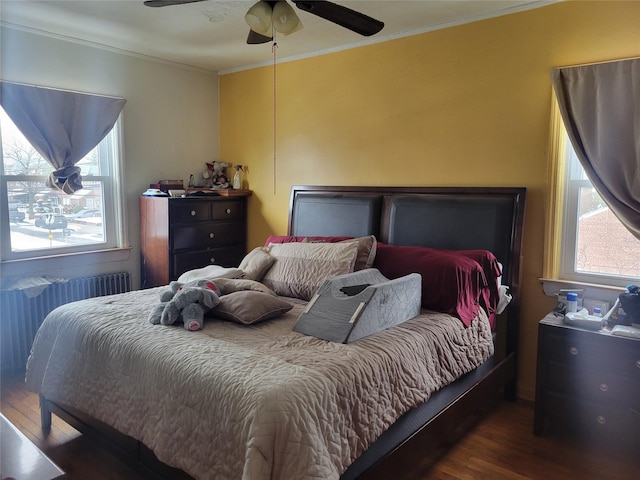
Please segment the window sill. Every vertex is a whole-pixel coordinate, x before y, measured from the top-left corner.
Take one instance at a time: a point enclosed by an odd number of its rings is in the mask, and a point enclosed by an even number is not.
[[[77,270],[74,266],[79,264],[83,267],[105,263],[128,261],[133,247],[125,247],[111,249],[78,253],[33,257],[28,259],[8,260],[0,262],[0,267],[3,278],[12,277],[21,277],[46,273],[55,272],[65,268],[70,268]]]
[[[591,300],[608,302],[611,306],[621,293],[625,292],[626,288],[572,281],[557,279],[540,278],[539,281],[542,283],[544,294],[548,296],[557,297],[560,289],[568,289],[575,288],[584,290],[584,298]]]

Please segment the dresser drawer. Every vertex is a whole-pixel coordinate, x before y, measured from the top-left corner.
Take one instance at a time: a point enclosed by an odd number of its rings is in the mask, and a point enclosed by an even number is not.
[[[215,264],[224,267],[237,267],[245,254],[244,248],[237,246],[231,246],[233,247],[216,248],[205,250],[188,252],[174,255],[173,260],[173,265],[174,279],[178,277],[183,273],[187,271]]]
[[[550,334],[546,336],[544,347],[548,359],[559,363],[577,367],[609,371],[632,376],[640,383],[640,348],[629,348],[630,343],[621,338],[602,335],[582,335],[578,332],[573,334]]]
[[[189,223],[207,221],[211,219],[211,202],[205,201],[183,201],[172,202],[170,208],[170,215],[174,222],[179,223]]]
[[[630,408],[621,408],[590,402],[580,398],[546,393],[546,403],[549,417],[570,428],[578,428],[582,435],[615,439],[632,445],[640,441],[640,413]]]
[[[547,388],[554,392],[573,396],[597,403],[601,403],[605,405],[612,405],[640,410],[640,382],[636,381],[631,377],[620,375],[608,371],[577,368],[549,361],[548,367],[552,373],[548,378]]]
[[[173,239],[173,247],[175,250],[194,249],[223,246],[235,243],[244,243],[244,230],[239,224],[223,222],[213,223],[210,222],[191,225],[178,226],[174,228],[172,233]]]
[[[213,202],[211,206],[211,220],[224,220],[226,219],[233,220],[244,218],[244,202],[229,200],[231,201],[225,201]]]

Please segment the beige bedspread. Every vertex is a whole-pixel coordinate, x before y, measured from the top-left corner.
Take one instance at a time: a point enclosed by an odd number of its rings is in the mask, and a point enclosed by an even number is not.
[[[296,307],[283,317],[252,326],[244,326],[219,320],[206,320],[204,330],[192,333],[179,326],[149,325],[147,313],[158,300],[158,288],[71,303],[51,312],[39,331],[28,363],[27,386],[48,399],[75,407],[145,443],[164,462],[182,469],[198,479],[235,480],[279,479],[283,480],[336,479],[356,457],[405,411],[427,399],[432,392],[483,362],[494,352],[489,325],[484,314],[465,329],[460,321],[443,314],[422,315],[384,332],[345,345],[330,343],[291,331],[304,303],[294,300]]]

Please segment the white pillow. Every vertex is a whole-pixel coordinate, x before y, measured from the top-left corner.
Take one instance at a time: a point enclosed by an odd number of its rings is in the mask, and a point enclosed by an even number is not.
[[[205,279],[226,278],[241,278],[244,272],[238,268],[228,268],[217,265],[210,265],[205,267],[184,272],[178,279],[177,281],[183,283]]]
[[[310,300],[315,293],[325,280],[334,276],[353,272],[358,249],[357,242],[343,243],[297,243],[269,244],[268,253],[277,260],[266,273],[262,280],[263,284],[275,291],[278,295]]]

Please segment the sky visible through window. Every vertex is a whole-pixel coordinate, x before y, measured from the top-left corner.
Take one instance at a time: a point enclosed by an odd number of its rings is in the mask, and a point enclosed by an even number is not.
[[[100,177],[99,146],[78,163],[82,170],[83,188],[71,195],[47,187],[44,182],[53,168],[31,145],[8,117],[4,111],[0,109],[0,132],[2,137],[3,173],[6,184],[11,252],[21,252],[44,249],[45,250],[103,243],[105,239],[105,231],[103,223],[103,183]]]

